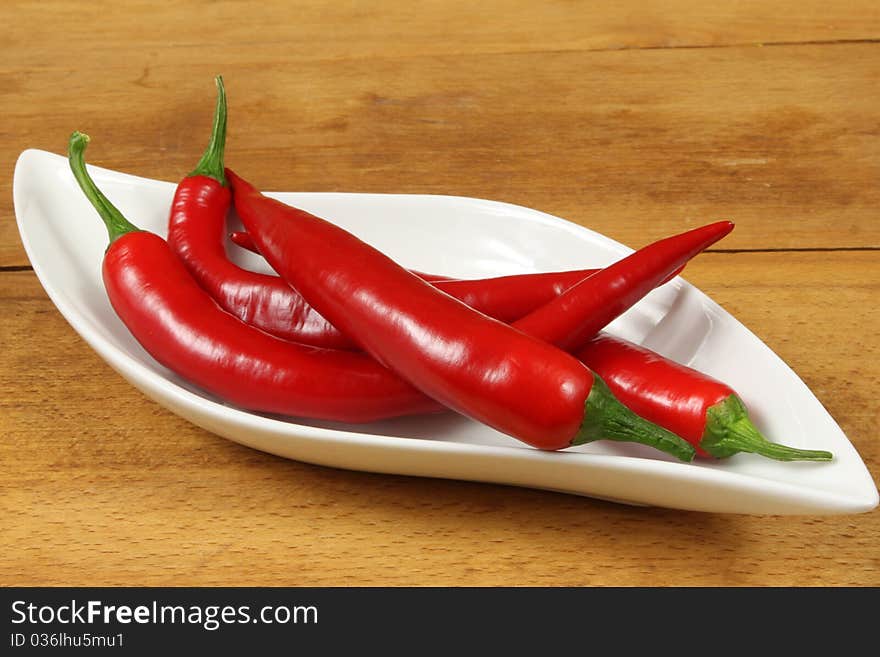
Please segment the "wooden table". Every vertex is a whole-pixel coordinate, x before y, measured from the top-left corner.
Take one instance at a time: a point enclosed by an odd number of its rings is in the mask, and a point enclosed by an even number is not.
[[[880,6],[874,0],[711,3],[683,0],[652,2],[313,2],[295,3],[125,3],[5,3],[0,63],[0,211],[0,329],[0,435],[0,584],[109,585],[879,585],[880,581],[880,512],[840,517],[755,517],[636,508],[578,497],[491,485],[367,474],[311,466],[252,451],[193,426],[143,397],[95,356],[50,303],[30,267],[15,228],[10,184],[15,157],[29,146],[63,153],[69,133],[77,127],[95,135],[89,161],[142,176],[173,180],[192,168],[205,144],[213,103],[212,75],[224,73],[231,102],[228,161],[267,189],[442,193],[490,198],[534,207],[601,231],[633,247],[718,217],[736,220],[735,233],[690,266],[686,277],[737,316],[795,369],[838,421],[877,478],[880,473],[878,337],[880,330]]]

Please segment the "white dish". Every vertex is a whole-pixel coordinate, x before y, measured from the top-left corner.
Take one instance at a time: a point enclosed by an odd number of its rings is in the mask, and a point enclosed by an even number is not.
[[[836,456],[831,463],[780,463],[744,453],[720,462],[703,461],[685,465],[643,446],[601,442],[550,454],[535,450],[477,423],[453,415],[389,421],[360,426],[270,418],[228,407],[189,385],[157,363],[136,343],[111,309],[100,278],[101,260],[108,241],[103,225],[75,183],[64,156],[28,149],[17,160],[14,181],[14,205],[22,240],[35,272],[53,302],[72,326],[107,363],[149,397],[203,428],[248,446],[301,461],[356,470],[490,482],[552,490],[632,503],[702,511],[771,514],[827,514],[865,512],[878,505],[878,491],[862,460],[834,420],[792,370],[744,326],[697,289],[678,278],[649,295],[610,327],[611,331],[726,381],[742,395],[756,424],[769,437],[801,448],[830,450]],[[467,277],[603,266],[630,252],[628,248],[587,229],[531,209],[492,201],[440,196],[324,193],[279,193],[270,195],[334,220],[404,264],[422,270]],[[164,236],[173,184],[90,167],[97,184],[134,224]],[[267,271],[259,258],[241,251],[235,256],[242,264]]]

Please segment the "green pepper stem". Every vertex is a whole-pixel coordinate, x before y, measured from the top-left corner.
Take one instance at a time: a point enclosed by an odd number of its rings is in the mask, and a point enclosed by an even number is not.
[[[639,416],[625,406],[616,398],[602,379],[594,373],[594,383],[585,403],[585,416],[580,429],[571,444],[576,445],[603,439],[628,442],[636,442],[650,446],[672,455],[683,461],[688,462],[694,459],[696,452],[695,448],[682,438],[655,424]]]
[[[223,187],[227,185],[224,170],[224,155],[226,135],[227,115],[226,95],[222,77],[218,75],[214,78],[218,92],[211,137],[208,146],[198,164],[188,177],[199,176],[199,175],[209,177],[220,182]]]
[[[127,233],[141,230],[129,222],[122,214],[104,195],[97,187],[87,171],[84,159],[84,151],[90,139],[87,135],[76,130],[70,137],[68,153],[69,163],[74,176],[85,195],[97,211],[106,226],[111,244],[118,238]]]
[[[830,452],[821,450],[807,450],[794,448],[771,442],[765,438],[750,420],[743,402],[734,394],[708,408],[705,432],[699,446],[708,453],[718,458],[724,458],[740,452],[749,452],[780,461],[830,461],[834,457]]]

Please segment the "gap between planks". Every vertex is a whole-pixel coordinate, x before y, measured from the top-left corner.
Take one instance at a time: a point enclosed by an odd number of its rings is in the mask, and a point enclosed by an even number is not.
[[[297,61],[316,62],[341,62],[366,59],[381,60],[397,60],[430,57],[452,57],[558,54],[583,52],[584,53],[621,53],[643,51],[731,49],[755,47],[791,47],[880,44],[880,36],[848,39],[825,39],[782,41],[740,41],[727,43],[709,44],[640,45],[559,48],[555,49],[540,48],[512,50],[454,51],[438,53],[418,53],[396,54],[371,53],[365,56],[359,55],[319,56],[315,57],[303,56]],[[261,42],[236,42],[236,47],[284,45],[288,42],[263,41]],[[203,43],[171,43],[164,46],[169,49],[181,48],[188,49],[204,47]],[[14,69],[21,74],[45,70],[51,67],[39,66]],[[0,72],[11,72],[6,70],[0,68]]]
[[[747,41],[713,44],[638,45],[625,46],[575,47],[571,48],[510,50],[488,51],[476,53],[466,52],[446,53],[442,56],[541,54],[559,54],[580,52],[589,53],[602,53],[646,51],[685,50],[731,49],[753,47],[788,47],[880,44],[880,37],[868,37],[849,39],[827,39],[784,41]],[[377,56],[374,58],[389,59],[396,59],[426,56],[422,54],[408,54],[404,55]],[[341,57],[337,60],[351,59],[348,57]],[[334,61],[338,58],[327,58]]]
[[[704,254],[709,254],[713,253],[722,254],[765,253],[816,253],[839,252],[863,252],[880,251],[880,247],[866,246],[864,247],[806,247],[800,248],[796,247],[786,248],[765,248],[743,249],[710,249],[705,251]],[[34,271],[31,265],[12,265],[10,266],[0,266],[0,273],[9,272],[13,272]]]

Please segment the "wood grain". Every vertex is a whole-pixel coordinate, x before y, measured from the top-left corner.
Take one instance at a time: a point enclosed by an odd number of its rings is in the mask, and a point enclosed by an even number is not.
[[[0,460],[12,466],[0,470],[0,512],[6,520],[0,539],[0,584],[36,584],[449,585],[880,585],[880,513],[838,517],[752,517],[631,508],[589,499],[507,487],[348,472],[288,461],[244,448],[196,428],[147,400],[101,362],[64,322],[28,271],[0,276],[0,314],[10,347],[0,352]],[[842,426],[874,474],[880,471],[880,445],[876,438],[880,376],[874,336],[880,331],[880,313],[873,302],[880,282],[880,262],[873,253],[717,254],[704,255],[690,266],[687,278],[736,314],[798,371]]]
[[[455,6],[436,3],[417,16],[400,9],[389,20],[362,5],[309,4],[295,20],[284,20],[282,4],[266,7],[256,30],[234,17],[241,5],[212,2],[198,28],[180,19],[176,4],[150,11],[146,4],[112,17],[97,4],[88,9],[62,2],[47,21],[40,4],[14,4],[6,57],[0,59],[0,165],[11,171],[18,153],[31,146],[61,153],[73,128],[93,133],[92,161],[141,175],[174,180],[190,169],[204,147],[213,103],[212,75],[224,72],[230,94],[229,162],[267,189],[442,193],[485,197],[528,205],[594,228],[635,246],[680,227],[726,216],[741,227],[726,243],[731,249],[880,246],[880,223],[874,219],[880,199],[880,142],[875,109],[880,101],[877,3],[839,10],[827,3],[793,11],[757,9],[765,3],[737,3],[740,18],[686,3],[664,10],[612,4],[590,11],[565,3],[549,5],[535,30],[531,2],[507,10],[486,4],[486,14],[455,13]],[[12,221],[0,223],[0,267],[28,264]],[[11,178],[0,180],[0,215],[12,219]],[[755,43],[821,40],[835,32],[834,43],[761,47]],[[665,48],[660,45],[721,45],[734,47]],[[331,30],[336,39],[315,38]]]
[[[85,3],[58,0],[41,2],[13,1],[5,2],[7,47],[20,54],[11,67],[70,67],[72,61],[55,56],[63,48],[79,62],[119,65],[119,55],[138,56],[145,50],[175,50],[203,55],[239,48],[259,58],[269,53],[296,63],[318,59],[386,58],[419,55],[457,55],[474,53],[725,46],[731,45],[880,39],[880,8],[869,0],[851,0],[845,4],[816,0],[784,0],[770,3],[760,0],[709,4],[696,0],[645,0],[638,2],[601,0],[584,3],[550,0],[538,8],[527,0],[485,0],[477,5],[467,0],[427,0],[419,3],[354,1],[339,3],[315,0],[261,2],[259,8],[245,1],[165,3],[137,0],[121,5],[103,0]],[[52,51],[42,50],[37,45],[54,47]]]

